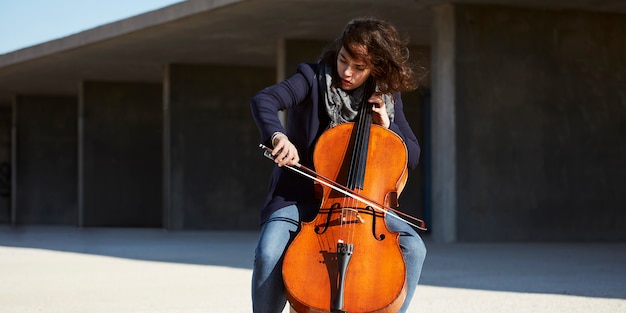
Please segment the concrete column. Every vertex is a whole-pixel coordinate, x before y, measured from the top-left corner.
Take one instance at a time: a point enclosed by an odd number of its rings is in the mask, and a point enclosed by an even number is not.
[[[299,64],[305,62],[313,63],[317,62],[324,48],[330,42],[313,40],[299,40],[291,39],[285,40],[283,47],[285,51],[281,54],[284,56],[283,67],[277,67],[280,76],[280,68],[284,69],[284,73],[281,74],[286,78],[294,74]]]
[[[307,62],[314,63],[318,60],[324,48],[328,42],[312,40],[280,39],[277,43],[277,52],[276,81],[278,82],[282,81],[295,74],[299,64]],[[284,126],[287,122],[287,111],[278,113]]]
[[[76,154],[77,148],[77,101],[76,97],[51,96],[16,96],[14,107],[14,114],[13,176],[13,205],[12,224],[61,224],[76,225],[78,218],[76,191],[77,177],[77,159]]]
[[[455,45],[456,39],[454,5],[444,5],[434,9],[434,29],[432,49],[433,60],[432,91],[433,104],[431,108],[432,176],[431,186],[432,212],[432,233],[435,240],[442,242],[452,242],[457,240],[456,225],[457,206],[456,157],[456,131],[455,64],[456,60]]]
[[[143,83],[91,82],[83,82],[81,87],[79,133],[79,188],[80,226],[162,227],[162,205],[161,201],[162,183],[162,109],[162,89],[161,84]]]
[[[164,110],[165,123],[164,144],[164,190],[165,226],[170,229],[258,229],[259,210],[263,204],[269,176],[273,163],[264,158],[259,148],[260,136],[250,112],[250,98],[263,88],[275,82],[275,70],[267,68],[201,65],[187,65],[169,64],[165,71]]]
[[[11,138],[12,130],[12,114],[13,112],[11,103],[1,103],[0,106],[0,224],[7,224],[11,222],[11,168],[12,142]]]

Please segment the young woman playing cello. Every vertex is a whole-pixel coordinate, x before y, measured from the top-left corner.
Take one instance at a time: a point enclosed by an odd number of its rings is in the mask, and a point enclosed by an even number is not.
[[[262,230],[255,254],[252,282],[253,312],[280,313],[286,305],[285,288],[282,275],[282,263],[285,252],[300,229],[300,221],[311,221],[320,210],[320,202],[316,195],[313,181],[286,169],[285,167],[300,164],[313,169],[313,152],[316,142],[327,129],[343,123],[353,121],[358,114],[365,83],[372,76],[376,83],[376,92],[365,102],[371,105],[372,123],[379,125],[397,134],[405,144],[408,155],[407,167],[412,169],[417,166],[420,153],[419,144],[405,117],[400,92],[417,88],[415,73],[408,63],[408,49],[393,25],[385,21],[372,18],[359,18],[351,21],[346,25],[341,35],[325,50],[317,64],[304,63],[299,65],[296,73],[284,81],[260,91],[251,101],[251,109],[265,145],[271,147],[276,166],[273,172],[268,194],[260,216]],[[402,220],[386,217],[388,230],[399,233],[400,251],[406,267],[406,299],[398,312],[406,312],[418,283],[426,253],[423,241],[414,229]],[[278,112],[288,109],[288,126],[285,130],[278,117]]]

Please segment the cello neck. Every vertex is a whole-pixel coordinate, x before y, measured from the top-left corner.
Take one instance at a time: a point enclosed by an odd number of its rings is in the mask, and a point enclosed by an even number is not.
[[[376,85],[374,80],[371,76],[365,81],[363,96],[361,100],[359,112],[357,120],[355,124],[353,137],[354,139],[351,159],[346,186],[352,189],[364,189],[365,174],[365,170],[367,166],[367,158],[369,146],[370,132],[370,127],[372,123],[372,118],[371,114],[372,110],[372,106],[368,101],[375,91],[375,87]]]

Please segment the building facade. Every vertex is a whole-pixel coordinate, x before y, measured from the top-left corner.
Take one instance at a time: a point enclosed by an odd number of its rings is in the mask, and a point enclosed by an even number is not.
[[[156,227],[170,229],[258,229],[258,215],[272,166],[257,148],[260,139],[249,110],[249,99],[262,88],[290,76],[299,62],[316,60],[325,44],[333,40],[351,17],[374,15],[389,20],[409,39],[413,58],[429,71],[419,90],[404,95],[408,117],[423,147],[421,166],[412,173],[400,199],[401,210],[425,218],[433,239],[446,242],[469,241],[626,241],[626,194],[620,191],[626,182],[626,5],[621,1],[603,1],[601,5],[562,1],[503,0],[490,2],[398,1],[347,0],[343,1],[188,1],[0,56],[0,223],[14,225],[32,224],[116,227]]]

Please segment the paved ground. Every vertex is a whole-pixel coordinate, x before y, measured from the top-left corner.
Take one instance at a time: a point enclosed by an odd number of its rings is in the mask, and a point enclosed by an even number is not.
[[[77,313],[92,312],[98,313],[125,312],[133,313],[250,312],[250,282],[253,251],[258,236],[257,232],[221,232],[191,231],[171,232],[155,229],[114,229],[28,226],[22,227],[0,226],[0,312],[22,313],[41,312]],[[411,312],[447,313],[479,312],[483,313],[522,312],[583,312],[626,313],[626,243],[580,243],[446,244],[432,243],[426,238],[429,253]]]

